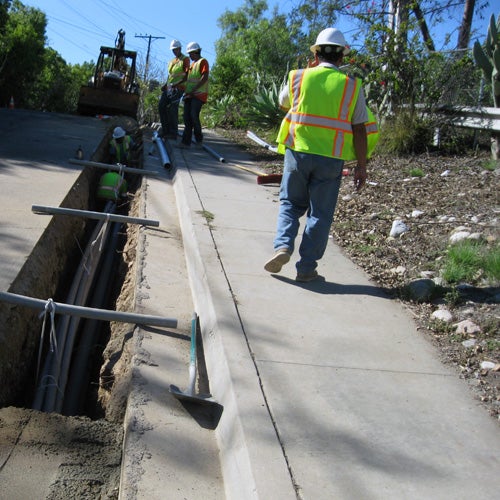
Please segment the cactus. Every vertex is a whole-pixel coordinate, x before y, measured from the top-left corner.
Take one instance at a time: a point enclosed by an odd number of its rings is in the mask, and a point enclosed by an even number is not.
[[[490,81],[492,86],[493,100],[495,107],[500,107],[500,15],[496,23],[494,15],[491,15],[487,36],[483,46],[477,40],[474,44],[473,49],[473,53],[476,64],[481,68],[485,76],[486,80]]]

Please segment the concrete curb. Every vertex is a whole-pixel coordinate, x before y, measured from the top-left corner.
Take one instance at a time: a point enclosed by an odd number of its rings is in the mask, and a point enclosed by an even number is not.
[[[174,180],[174,188],[176,195],[189,276],[195,307],[199,315],[206,363],[212,395],[225,408],[216,431],[220,452],[226,495],[228,499],[272,498],[278,491],[281,497],[291,498],[296,496],[281,446],[275,431],[252,359],[230,289],[212,237],[210,227],[203,215],[203,209],[187,169],[186,159],[177,150],[174,154],[176,170]],[[257,424],[259,433],[267,436],[265,450],[252,439]]]

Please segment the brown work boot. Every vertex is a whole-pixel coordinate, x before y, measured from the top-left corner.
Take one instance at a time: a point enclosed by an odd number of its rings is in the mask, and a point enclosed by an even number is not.
[[[264,267],[265,270],[271,273],[277,273],[281,271],[282,266],[289,262],[291,256],[286,247],[281,249],[277,250],[273,257],[267,261]]]
[[[295,279],[295,281],[300,282],[309,282],[315,280],[319,277],[318,272],[314,270],[308,273],[297,273],[297,275]]]

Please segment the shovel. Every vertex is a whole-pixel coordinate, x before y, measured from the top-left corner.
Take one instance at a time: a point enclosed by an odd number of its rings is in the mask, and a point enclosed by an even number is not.
[[[196,339],[197,325],[197,316],[194,312],[191,324],[190,360],[189,367],[189,380],[188,387],[185,391],[181,391],[178,387],[172,384],[170,385],[169,392],[180,401],[195,403],[206,405],[220,405],[212,399],[211,395],[196,394],[195,390],[197,369]]]

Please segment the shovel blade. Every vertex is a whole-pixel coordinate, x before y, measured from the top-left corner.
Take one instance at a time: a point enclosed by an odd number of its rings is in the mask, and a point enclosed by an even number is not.
[[[212,399],[211,395],[191,394],[190,393],[181,391],[176,385],[171,384],[169,390],[170,393],[179,400],[188,402],[201,404],[206,405],[219,405],[216,401]]]

